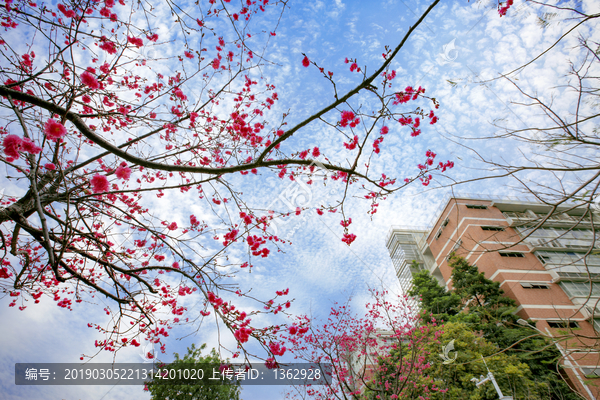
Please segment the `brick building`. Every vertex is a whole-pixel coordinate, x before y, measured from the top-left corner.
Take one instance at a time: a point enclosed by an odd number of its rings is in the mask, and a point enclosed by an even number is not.
[[[508,198],[487,198],[479,196],[449,198],[430,228],[393,227],[385,240],[402,288],[405,292],[411,289],[413,268],[412,261],[417,260],[417,270],[425,269],[443,285],[451,289],[451,269],[446,258],[453,251],[475,265],[489,279],[499,282],[506,295],[514,299],[518,306],[516,313],[523,319],[535,321],[535,328],[545,334],[556,336],[569,332],[574,339],[556,343],[563,356],[569,381],[582,395],[591,400],[600,399],[600,282],[600,233],[600,214],[591,214],[589,210],[565,206],[554,209],[544,204]]]

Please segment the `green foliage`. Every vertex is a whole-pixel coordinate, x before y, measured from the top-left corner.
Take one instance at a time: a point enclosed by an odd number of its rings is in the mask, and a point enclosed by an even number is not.
[[[461,309],[461,297],[456,293],[446,291],[443,287],[439,285],[438,281],[426,271],[421,271],[413,275],[413,280],[414,286],[408,295],[417,297],[421,299],[421,303],[423,308],[436,316],[436,319],[445,321],[459,313]],[[430,314],[424,315],[425,321],[431,322]]]
[[[422,335],[437,337],[437,340],[430,340],[419,353],[429,367],[425,369],[419,380],[407,397],[400,397],[409,399],[426,398],[432,400],[453,399],[476,400],[497,400],[498,396],[492,384],[488,383],[477,388],[471,379],[487,375],[487,369],[481,357],[486,357],[487,366],[495,373],[496,379],[504,394],[514,396],[519,399],[542,400],[547,390],[547,385],[537,382],[527,364],[520,361],[517,356],[499,352],[496,345],[477,335],[462,322],[451,322],[441,326],[434,327],[431,331],[424,330]],[[403,378],[385,374],[395,370],[394,365],[399,363],[401,357],[407,362],[400,351],[391,351],[391,357],[379,362],[379,370],[387,372],[377,374],[377,380],[383,382],[394,382]],[[366,389],[361,396],[361,400],[387,399],[385,391]],[[443,355],[451,362],[443,365],[440,353],[444,353],[443,346],[452,343],[454,349]],[[421,388],[431,387],[432,383],[442,390],[438,392]]]
[[[151,382],[147,385],[153,400],[239,400],[240,393],[241,389],[239,385],[226,380],[220,384],[210,383],[201,383],[193,385],[185,385],[165,383],[155,378],[153,382]],[[210,354],[204,356],[200,353],[206,348],[206,344],[202,344],[198,349],[193,343],[187,354],[181,359],[178,353],[174,353],[175,361],[167,365],[169,370],[173,369],[177,370],[196,364],[193,368],[197,368],[199,364],[209,364],[218,365],[222,362],[219,357],[215,349],[211,349]],[[205,368],[206,370],[204,375],[207,377],[212,375],[212,368]]]
[[[459,358],[456,365],[448,365],[434,362],[434,368],[429,375],[449,385],[450,389],[460,391],[446,398],[488,399],[485,397],[470,397],[458,393],[469,386],[463,386],[461,379],[469,372],[465,369],[452,370],[467,361],[461,361],[461,357],[474,357],[476,351],[485,356],[496,353],[502,350],[508,363],[498,365],[498,370],[491,369],[494,373],[498,382],[502,382],[514,391],[518,376],[533,395],[517,398],[575,400],[579,398],[568,386],[556,371],[556,366],[560,353],[549,339],[541,336],[534,330],[517,324],[518,316],[514,314],[516,301],[505,296],[498,283],[488,279],[463,258],[452,254],[448,263],[453,270],[452,279],[453,291],[449,292],[425,271],[414,275],[414,286],[409,295],[422,297],[423,313],[431,320],[446,321],[443,337],[447,339],[446,343],[453,339]],[[468,346],[460,348],[459,343],[466,345],[471,340],[471,352]],[[450,326],[456,336],[449,336]],[[488,345],[493,347],[494,351],[485,350]],[[457,373],[454,377],[447,374]],[[478,337],[478,343],[472,337]],[[464,338],[462,342],[457,339]]]
[[[462,300],[473,301],[480,307],[487,305],[487,309],[494,309],[498,307],[514,307],[515,303],[513,299],[503,297],[503,292],[500,288],[500,284],[485,278],[484,274],[479,272],[476,266],[470,265],[463,257],[459,257],[453,254],[448,261],[453,270],[452,277],[452,281],[455,293],[459,295]]]
[[[494,375],[504,395],[512,395],[516,399],[546,399],[547,385],[536,380],[534,375],[527,364],[514,354],[498,353],[498,347],[493,343],[475,334],[464,322],[450,322],[437,329],[444,331],[439,338],[442,345],[446,346],[453,342],[454,350],[445,355],[451,360],[456,356],[456,361],[444,364],[440,355],[443,351],[442,346],[432,346],[428,350],[431,367],[427,372],[440,387],[448,388],[447,393],[436,393],[430,396],[430,400],[445,399],[495,400],[498,396],[491,382],[486,383],[477,388],[471,379],[487,375],[487,370],[481,356],[485,357],[485,362]]]
[[[514,315],[516,304],[514,300],[503,296],[504,293],[499,283],[485,278],[484,274],[479,272],[478,268],[469,264],[464,258],[451,254],[449,264],[453,269],[452,278],[453,292],[459,296],[462,307],[466,312],[457,314],[452,320],[465,321],[473,331],[482,331],[486,338],[492,340],[499,345],[504,344],[509,346],[515,342],[503,343],[498,343],[508,330],[515,328],[521,332],[524,328],[516,324],[516,320],[520,317]],[[526,328],[528,336],[532,333]],[[513,337],[514,333],[508,335]]]

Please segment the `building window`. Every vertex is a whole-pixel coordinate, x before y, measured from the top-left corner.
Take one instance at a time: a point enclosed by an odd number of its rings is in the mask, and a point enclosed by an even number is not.
[[[600,273],[588,273],[590,274],[583,272],[557,272],[557,275],[561,278],[567,279],[570,280],[577,280],[586,281],[586,282],[590,280],[596,281],[600,280]]]
[[[548,227],[540,227],[536,229],[529,227],[516,227],[517,231],[521,234],[522,237],[528,236],[526,240],[530,242],[534,241],[538,245],[546,247],[558,247],[562,248],[585,247],[589,247],[594,239],[600,239],[600,235],[596,234],[596,238],[591,230],[579,229],[552,228]]]
[[[449,222],[449,218],[448,217],[440,224],[440,228],[436,234],[435,239],[436,240],[441,236],[443,229],[447,226]]]
[[[462,239],[459,238],[450,251],[446,258],[448,260],[449,260],[451,255],[458,249],[461,247],[462,243]]]
[[[584,282],[568,282],[561,282],[560,285],[568,296],[571,298],[576,297],[600,296],[600,283]]]
[[[523,258],[524,256],[525,255],[521,252],[499,252],[500,256],[504,257],[508,257]]]
[[[582,368],[582,371],[586,378],[592,379],[600,377],[600,368]]]
[[[521,283],[521,286],[525,289],[550,289],[550,285],[546,284],[536,283]]]
[[[485,231],[504,231],[505,229],[504,227],[496,226],[481,226],[481,229]]]
[[[564,328],[562,329],[569,328],[578,328],[579,326],[577,322],[575,321],[547,321],[548,324],[550,328]]]
[[[536,251],[535,253],[542,263],[556,264],[561,266],[570,265],[600,266],[600,254],[589,254],[570,252],[541,251],[540,251]]]
[[[454,251],[458,249],[462,244],[462,239],[459,238],[453,247],[452,251]]]
[[[552,214],[549,216],[546,214],[536,213],[536,217],[539,219],[547,219],[548,222],[557,221],[561,222],[564,221],[571,222],[575,222],[577,217],[574,217],[564,213],[560,213]]]
[[[537,257],[541,262],[542,264],[546,264],[551,258],[547,256],[541,255],[537,255]]]
[[[467,204],[466,207],[470,209],[486,209],[489,208],[485,205],[479,205],[471,204]]]
[[[600,318],[594,318],[593,320],[593,324],[594,330],[598,333],[600,333]]]
[[[526,211],[524,212],[503,212],[503,215],[507,218],[520,220],[523,219],[528,219],[526,220],[532,219],[532,215]]]

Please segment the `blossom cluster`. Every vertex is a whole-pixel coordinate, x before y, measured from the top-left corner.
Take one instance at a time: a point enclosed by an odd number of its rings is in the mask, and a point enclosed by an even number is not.
[[[361,72],[361,69],[358,65],[356,61],[357,60],[353,60],[346,58],[345,57],[345,62],[346,64],[350,63],[350,71],[353,72]]]
[[[356,117],[354,113],[351,111],[342,111],[341,114],[341,120],[338,124],[342,127],[347,127],[348,125],[352,128],[356,127],[360,122],[360,118]]]
[[[395,98],[393,102],[394,105],[398,105],[401,104],[406,103],[411,100],[416,100],[419,96],[419,94],[425,93],[425,89],[420,86],[415,90],[412,86],[407,86],[403,92],[399,92],[395,94]]]
[[[351,233],[347,233],[343,235],[342,241],[346,243],[348,246],[353,242],[355,241],[356,237],[356,235]]]
[[[261,250],[260,251],[260,246],[266,243],[266,239],[259,237],[255,235],[249,235],[246,240],[251,251],[252,251],[252,255],[257,256],[262,256],[263,258],[267,257],[269,253],[269,249],[265,247]]]
[[[10,134],[5,137],[3,141],[4,153],[8,156],[7,161],[11,162],[19,158],[20,156],[19,152],[25,152],[31,154],[38,154],[43,150],[32,141],[28,138],[22,138],[14,134]]]
[[[132,172],[130,168],[128,167],[127,162],[123,161],[120,165],[115,171],[115,175],[120,179],[127,180],[130,178]]]
[[[53,175],[63,180],[75,209],[43,205],[56,223],[63,226],[63,232],[74,232],[57,245],[67,251],[58,255],[64,266],[56,276],[44,261],[44,245],[39,241],[37,247],[19,237],[20,248],[31,260],[31,277],[30,294],[37,303],[42,293],[53,295],[58,306],[67,309],[81,300],[80,293],[88,290],[92,294],[104,286],[125,287],[141,284],[141,291],[110,290],[106,292],[122,304],[121,315],[134,315],[132,323],[154,343],[167,336],[172,323],[178,323],[186,309],[177,303],[178,297],[190,295],[196,290],[183,284],[173,287],[154,277],[169,273],[185,276],[189,283],[203,289],[209,280],[216,288],[206,294],[205,309],[198,312],[204,317],[213,314],[232,331],[239,343],[246,343],[252,335],[274,356],[282,356],[286,350],[284,343],[266,335],[267,329],[277,333],[281,327],[251,328],[248,316],[215,294],[222,286],[212,273],[213,264],[198,268],[192,279],[187,273],[195,264],[176,243],[183,240],[201,241],[206,232],[216,243],[199,243],[199,249],[215,250],[214,267],[227,257],[225,248],[236,241],[246,242],[252,256],[266,258],[269,254],[266,241],[282,241],[267,233],[269,217],[255,217],[252,209],[237,210],[233,207],[244,207],[238,192],[206,194],[209,185],[222,183],[219,168],[235,167],[242,174],[257,173],[258,169],[243,166],[257,161],[261,150],[274,144],[275,151],[295,131],[283,121],[276,124],[262,114],[271,114],[278,99],[272,84],[256,91],[252,87],[262,80],[252,70],[263,62],[250,62],[253,56],[243,40],[251,37],[249,26],[244,25],[244,35],[227,43],[214,28],[220,25],[205,20],[220,13],[236,27],[240,18],[248,19],[267,4],[268,0],[244,0],[238,13],[224,7],[229,1],[210,0],[207,13],[192,16],[193,27],[181,20],[191,31],[204,35],[210,29],[207,48],[191,48],[191,40],[179,47],[181,66],[198,62],[197,80],[193,81],[185,69],[168,77],[156,72],[154,79],[137,71],[162,60],[145,57],[142,48],[159,40],[151,25],[141,31],[132,27],[126,17],[119,21],[126,9],[116,6],[116,0],[101,0],[80,5],[74,2],[48,6],[40,15],[39,24],[49,23],[48,31],[43,33],[53,32],[60,42],[50,44],[48,54],[62,54],[51,49],[57,45],[83,52],[90,51],[89,57],[77,57],[79,65],[50,60],[52,75],[36,68],[34,51],[12,57],[16,80],[40,73],[19,83],[7,79],[4,83],[10,89],[28,93],[50,103],[63,99],[51,109],[15,101],[29,121],[36,121],[43,132],[33,140],[3,133],[2,146],[9,163],[24,154],[40,154],[45,146],[49,154],[40,157],[54,162],[43,165],[48,171],[59,169],[65,174]],[[207,229],[212,220],[189,215],[189,226],[183,218],[177,221],[154,217],[141,199],[151,193],[160,198],[170,189],[186,192],[195,188],[199,199],[206,201],[213,211],[241,218],[222,229]],[[322,156],[319,147],[313,145],[290,151],[295,160],[286,159],[278,168],[279,177],[297,177],[293,164],[313,173],[316,166],[298,160]],[[103,332],[117,338],[98,342],[98,346],[112,352],[124,345],[141,346],[138,341],[103,328]],[[342,110],[338,128],[358,128],[363,115],[371,115],[371,111],[362,109],[356,113]],[[234,55],[238,64],[231,70],[248,72],[222,88],[212,77],[233,66]],[[393,96],[396,106],[418,98],[426,90],[409,87]],[[335,181],[354,183],[358,179],[355,168],[341,168],[330,177]],[[291,307],[291,302],[269,300],[264,308],[274,315]],[[93,35],[86,33],[86,16],[98,11],[101,23]],[[399,123],[413,127],[413,137],[426,114],[418,109],[418,117],[401,118]],[[357,236],[347,231],[353,219],[344,217],[340,224],[344,229],[343,242],[350,246]],[[131,156],[122,162],[117,152],[104,153],[102,140],[106,140]],[[203,85],[200,91],[207,104],[202,106],[189,90],[191,82]],[[64,290],[61,275],[86,284],[71,291]],[[378,154],[389,127],[383,126],[373,144],[373,152]],[[217,180],[198,183],[199,173],[188,171],[200,166]],[[290,335],[299,336],[308,332],[308,325],[294,324],[286,330]],[[353,131],[344,145],[349,151],[359,148],[359,135]],[[384,175],[380,182],[370,181],[381,189],[396,182]],[[0,268],[0,279],[9,279],[16,268]],[[362,72],[356,60],[346,59],[350,72]],[[162,306],[170,309],[169,320],[155,315]],[[389,84],[396,76],[396,71],[386,72],[383,80]],[[15,24],[3,14],[2,26],[14,28]],[[266,155],[264,162],[284,154],[283,150]],[[302,61],[304,67],[317,64],[304,55]],[[147,317],[154,321],[152,330],[141,322]],[[127,247],[118,235],[130,238],[133,245]],[[318,68],[334,84],[332,72]],[[165,169],[149,167],[153,162],[169,166]],[[13,0],[7,0],[5,15],[10,12]],[[67,138],[66,120],[74,123]],[[21,2],[18,7],[35,7],[32,2]],[[14,307],[20,292],[11,292]],[[322,205],[316,212],[321,216],[328,207]],[[432,124],[438,121],[432,110],[429,116]],[[453,166],[449,162],[439,166],[442,171]],[[57,111],[64,105],[72,114]],[[382,117],[392,119],[399,114],[391,113]],[[81,129],[80,121],[88,125],[89,130]],[[308,209],[296,208],[296,216]],[[286,290],[277,292],[277,296],[288,295]],[[248,261],[239,268],[252,268]],[[107,316],[115,312],[106,307]],[[326,163],[336,164],[323,156]],[[194,237],[185,237],[191,230]]]
[[[49,140],[55,141],[59,140],[66,135],[67,131],[63,124],[58,122],[53,119],[49,119],[44,126],[44,132],[46,136]]]
[[[507,1],[504,6],[503,4],[499,2],[498,6],[498,10],[500,17],[505,16],[509,8],[513,5],[514,1],[515,0],[507,0]]]

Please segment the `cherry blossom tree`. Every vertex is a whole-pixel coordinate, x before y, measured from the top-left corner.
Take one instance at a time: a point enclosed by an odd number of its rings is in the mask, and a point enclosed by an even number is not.
[[[412,310],[408,303],[408,296],[399,296],[391,301],[387,292],[372,291],[373,302],[366,305],[366,313],[364,317],[358,317],[353,313],[349,304],[333,306],[326,321],[319,323],[307,317],[298,318],[288,329],[288,340],[291,345],[291,351],[297,358],[306,362],[324,365],[324,370],[331,371],[331,383],[323,386],[296,386],[286,394],[288,398],[345,399],[355,399],[367,392],[375,398],[406,399],[428,398],[426,393],[443,393],[446,389],[438,387],[426,373],[431,366],[426,348],[439,343],[438,338],[443,332],[434,320],[431,324],[425,324],[418,315],[418,310]]]
[[[0,11],[1,24],[0,161],[7,173],[0,211],[1,262],[0,289],[13,300],[9,304],[22,310],[48,296],[66,309],[98,297],[108,301],[105,311],[113,322],[108,326],[89,323],[105,337],[95,342],[98,349],[114,352],[125,346],[140,346],[144,340],[162,345],[173,324],[200,324],[209,317],[234,335],[239,346],[231,353],[248,357],[246,343],[253,337],[266,352],[255,356],[271,361],[285,352],[281,326],[252,323],[260,313],[276,314],[290,307],[289,291],[279,287],[272,298],[258,299],[238,287],[233,278],[288,243],[276,235],[275,223],[290,212],[252,208],[239,187],[239,181],[260,174],[274,174],[282,180],[308,178],[308,184],[327,180],[347,191],[354,184],[375,214],[380,199],[412,183],[427,185],[434,170],[445,171],[454,164],[435,160],[436,154],[429,150],[412,177],[389,177],[371,172],[387,135],[395,131],[418,140],[422,130],[437,121],[438,100],[425,95],[425,89],[401,83],[390,66],[409,38],[439,1],[434,1],[394,47],[385,47],[375,71],[369,75],[359,59],[340,60],[339,65],[325,66],[310,57],[310,48],[295,60],[305,74],[321,74],[330,89],[331,101],[305,116],[276,111],[282,97],[262,70],[271,63],[264,56],[275,35],[287,2],[210,0],[193,3],[72,0],[52,6],[31,1],[7,0]],[[335,154],[322,154],[320,142],[304,148],[291,140],[314,126],[346,136]],[[349,245],[355,240],[344,206],[345,197],[317,208],[318,215],[325,210],[342,214],[343,241]],[[162,197],[182,198],[199,212],[189,212],[184,221],[168,217],[171,204]],[[239,311],[234,302],[241,295],[257,304],[253,312]],[[190,311],[183,304],[186,296],[200,296],[204,308]],[[160,24],[171,23],[173,28],[164,38],[158,34]],[[337,75],[352,81],[352,88],[341,90]],[[299,207],[294,214],[308,211]]]

